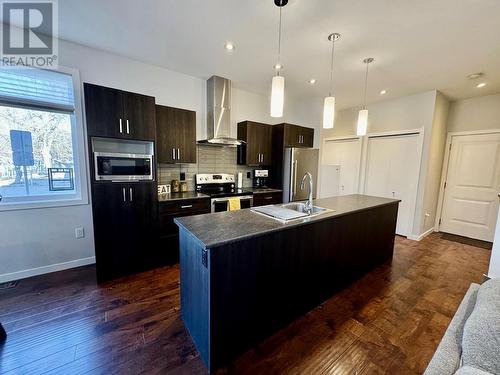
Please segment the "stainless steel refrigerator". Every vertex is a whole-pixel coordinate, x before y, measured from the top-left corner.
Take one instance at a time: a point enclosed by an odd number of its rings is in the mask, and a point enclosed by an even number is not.
[[[313,198],[316,198],[317,194],[318,171],[319,155],[319,149],[287,148],[285,150],[284,169],[283,173],[284,179],[283,200],[286,203],[294,201],[308,200],[308,189],[309,183],[308,180],[303,190],[300,189],[300,183],[305,173],[308,172],[313,176]]]

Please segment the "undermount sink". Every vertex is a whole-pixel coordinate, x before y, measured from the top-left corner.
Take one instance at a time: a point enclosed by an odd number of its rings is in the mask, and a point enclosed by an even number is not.
[[[252,208],[253,211],[263,214],[272,218],[278,220],[285,222],[293,220],[305,219],[309,217],[313,217],[321,214],[334,211],[329,209],[316,206],[313,206],[312,213],[307,213],[305,202],[295,202],[291,203],[278,205],[272,205],[257,207]]]

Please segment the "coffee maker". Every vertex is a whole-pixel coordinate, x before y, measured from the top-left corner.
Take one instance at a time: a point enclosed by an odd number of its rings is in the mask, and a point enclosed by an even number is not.
[[[255,171],[254,169],[253,180],[253,187],[260,188],[267,188],[268,186],[269,175],[269,171],[264,169],[256,169]]]

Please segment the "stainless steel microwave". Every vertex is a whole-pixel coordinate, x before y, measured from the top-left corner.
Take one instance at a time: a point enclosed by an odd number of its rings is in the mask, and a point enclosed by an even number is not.
[[[96,181],[130,181],[153,180],[153,155],[145,154],[108,153],[94,152],[95,158],[95,177]]]

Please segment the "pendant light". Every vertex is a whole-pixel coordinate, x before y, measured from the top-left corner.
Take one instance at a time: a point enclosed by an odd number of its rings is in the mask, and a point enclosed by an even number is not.
[[[358,116],[357,129],[357,136],[363,136],[367,134],[368,118],[368,111],[366,108],[366,98],[368,79],[368,70],[369,64],[373,62],[375,58],[364,58],[363,62],[366,66],[365,80],[364,91],[363,108],[359,112]]]
[[[335,43],[340,37],[340,33],[333,33],[328,36],[328,40],[332,42],[331,60],[330,83],[330,88],[328,97],[325,97],[324,101],[323,124],[323,129],[331,129],[334,127],[335,111],[335,98],[332,94],[333,88],[333,74],[334,52],[334,47]]]
[[[270,113],[271,117],[283,117],[284,97],[284,89],[285,81],[284,77],[280,75],[280,71],[282,67],[280,60],[281,50],[281,42],[282,20],[282,7],[288,3],[288,0],[274,0],[275,5],[279,7],[280,14],[279,15],[279,24],[278,47],[278,58],[277,62],[275,66],[276,74],[272,79],[271,100],[271,104]]]

